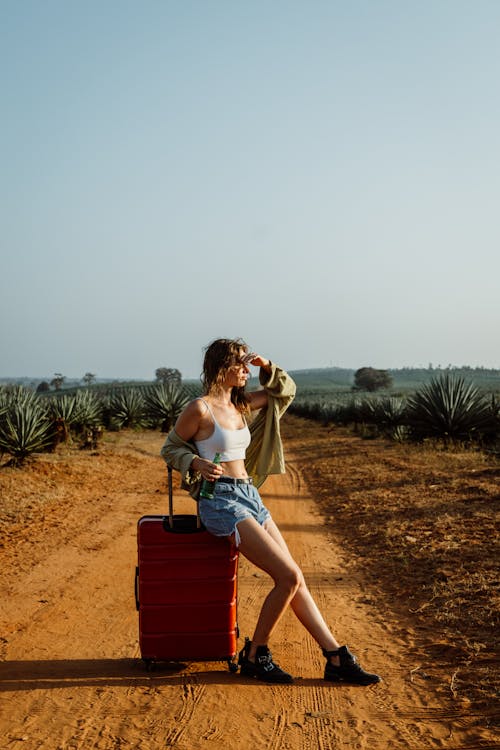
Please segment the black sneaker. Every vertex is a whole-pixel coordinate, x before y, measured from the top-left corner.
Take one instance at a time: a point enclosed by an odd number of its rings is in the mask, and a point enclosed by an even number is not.
[[[377,675],[364,671],[358,663],[356,658],[349,650],[347,646],[343,646],[336,651],[329,651],[323,650],[323,655],[327,657],[327,661],[325,668],[324,679],[328,681],[339,682],[361,685],[368,685],[380,682],[381,678]],[[338,656],[340,662],[339,666],[332,664],[329,658],[331,656]]]
[[[251,642],[247,637],[244,648],[239,653],[238,665],[241,667],[241,674],[245,676],[256,678],[269,683],[289,683],[293,682],[293,677],[284,671],[276,664],[272,661],[272,655],[267,646],[258,646],[256,651],[255,662],[248,660],[248,654],[251,646]]]

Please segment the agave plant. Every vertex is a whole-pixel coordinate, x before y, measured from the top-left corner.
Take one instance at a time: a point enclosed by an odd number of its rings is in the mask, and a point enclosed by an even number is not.
[[[364,407],[367,422],[373,424],[382,432],[388,435],[392,435],[395,429],[403,425],[405,417],[405,403],[402,398],[392,397],[386,397],[377,399],[366,399]]]
[[[366,421],[367,414],[366,405],[366,400],[358,397],[351,397],[347,400],[342,398],[333,400],[321,398],[304,398],[296,402],[289,408],[292,413],[327,424],[331,422],[341,425],[355,424]]]
[[[66,394],[53,397],[49,400],[48,411],[55,437],[55,442],[65,442],[69,440],[71,426],[75,420],[76,413],[75,406],[75,398]]]
[[[182,389],[188,399],[188,400],[192,400],[202,395],[202,388],[201,383],[195,382],[182,383]]]
[[[140,389],[136,387],[126,387],[111,393],[106,410],[108,412],[109,426],[113,429],[120,429],[130,427],[143,427],[147,422],[147,416],[145,410],[144,398]]]
[[[154,424],[161,424],[161,432],[167,432],[172,429],[178,416],[191,398],[190,392],[174,383],[164,383],[162,384],[153,386],[147,389],[144,396],[145,408],[146,413]]]
[[[335,416],[335,421],[341,425],[357,424],[366,422],[369,415],[369,407],[367,407],[367,403],[368,399],[364,399],[356,397],[352,397],[347,401],[337,405]]]
[[[46,412],[40,405],[29,398],[22,398],[12,403],[9,409],[5,412],[0,420],[0,448],[11,455],[15,463],[22,463],[27,456],[35,452],[43,451],[51,445],[53,438],[51,431],[51,424]]]
[[[73,395],[65,394],[61,396],[56,396],[50,399],[49,412],[53,425],[59,441],[68,439],[71,431],[79,434],[102,424],[102,415],[103,409],[102,404],[92,392],[79,390]]]
[[[290,412],[299,416],[318,421],[325,425],[332,421],[335,421],[335,417],[337,404],[334,402],[328,401],[322,398],[300,398],[290,408]]]
[[[9,393],[6,388],[0,388],[0,422],[3,414],[7,413],[10,407],[10,403]]]
[[[445,372],[445,374],[425,385],[408,399],[407,406],[406,421],[413,435],[419,439],[426,437],[437,437],[453,440],[468,440],[478,438],[492,429],[494,421],[494,414],[490,403],[481,393],[477,387],[461,378]]]
[[[17,404],[22,405],[33,405],[38,404],[38,395],[34,392],[22,386],[17,386],[13,387],[9,387],[2,389],[2,395],[0,401],[1,407],[4,411],[7,410],[12,406]]]
[[[102,425],[103,419],[103,407],[102,403],[95,394],[87,390],[80,390],[76,392],[74,399],[75,401],[75,413],[74,426],[77,431],[81,431],[89,428],[93,428]]]

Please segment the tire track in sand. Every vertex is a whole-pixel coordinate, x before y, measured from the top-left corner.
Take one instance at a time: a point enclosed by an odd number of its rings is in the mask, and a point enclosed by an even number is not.
[[[181,740],[183,736],[189,728],[195,713],[204,695],[206,689],[206,685],[197,684],[190,681],[194,679],[191,675],[187,680],[183,687],[181,710],[179,715],[175,718],[176,724],[167,734],[164,741],[166,747],[175,747]]]

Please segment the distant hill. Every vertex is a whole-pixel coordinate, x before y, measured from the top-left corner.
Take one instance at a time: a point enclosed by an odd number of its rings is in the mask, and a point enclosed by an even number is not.
[[[327,368],[317,368],[311,369],[290,371],[290,374],[299,388],[316,389],[320,390],[323,389],[328,390],[334,388],[350,388],[354,381],[354,369],[335,367],[329,367]]]
[[[474,368],[465,366],[461,367],[439,368],[413,368],[387,369],[393,379],[392,391],[403,390],[413,390],[425,383],[445,372],[449,372],[488,390],[500,391],[500,370],[480,367]],[[333,390],[350,390],[354,383],[354,377],[355,369],[332,367],[303,370],[289,371],[296,383],[300,394],[325,392]]]
[[[5,386],[20,386],[34,390],[36,390],[39,384],[43,382],[51,383],[52,377],[8,377],[0,378],[0,387]],[[91,387],[107,386],[111,386],[115,385],[121,387],[129,385],[146,385],[151,384],[155,381],[140,380],[96,378]],[[72,378],[66,378],[60,390],[63,391],[73,391],[76,389],[85,387],[82,379]],[[50,388],[51,392],[55,392],[55,388]]]
[[[411,368],[387,369],[393,379],[392,391],[406,391],[414,389],[445,372],[450,372],[490,391],[500,391],[500,369],[462,366],[457,368],[453,366],[446,368]],[[354,382],[355,368],[326,367],[290,371],[301,395],[318,394],[334,391],[350,391]],[[105,379],[97,378],[94,387],[111,386],[124,387],[136,385],[143,386],[154,384],[154,380]],[[0,378],[0,385],[20,385],[35,390],[41,381],[50,381],[50,379],[41,377],[17,377],[13,378]],[[82,380],[68,378],[61,389],[65,391],[83,387]],[[199,386],[200,380],[185,379],[184,384]],[[258,379],[254,377],[248,382],[251,388],[257,387]]]

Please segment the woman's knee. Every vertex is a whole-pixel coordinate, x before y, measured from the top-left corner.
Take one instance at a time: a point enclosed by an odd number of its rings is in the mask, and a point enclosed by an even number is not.
[[[302,583],[303,579],[300,569],[296,566],[288,566],[276,580],[276,584],[285,589],[291,594],[295,594]]]

